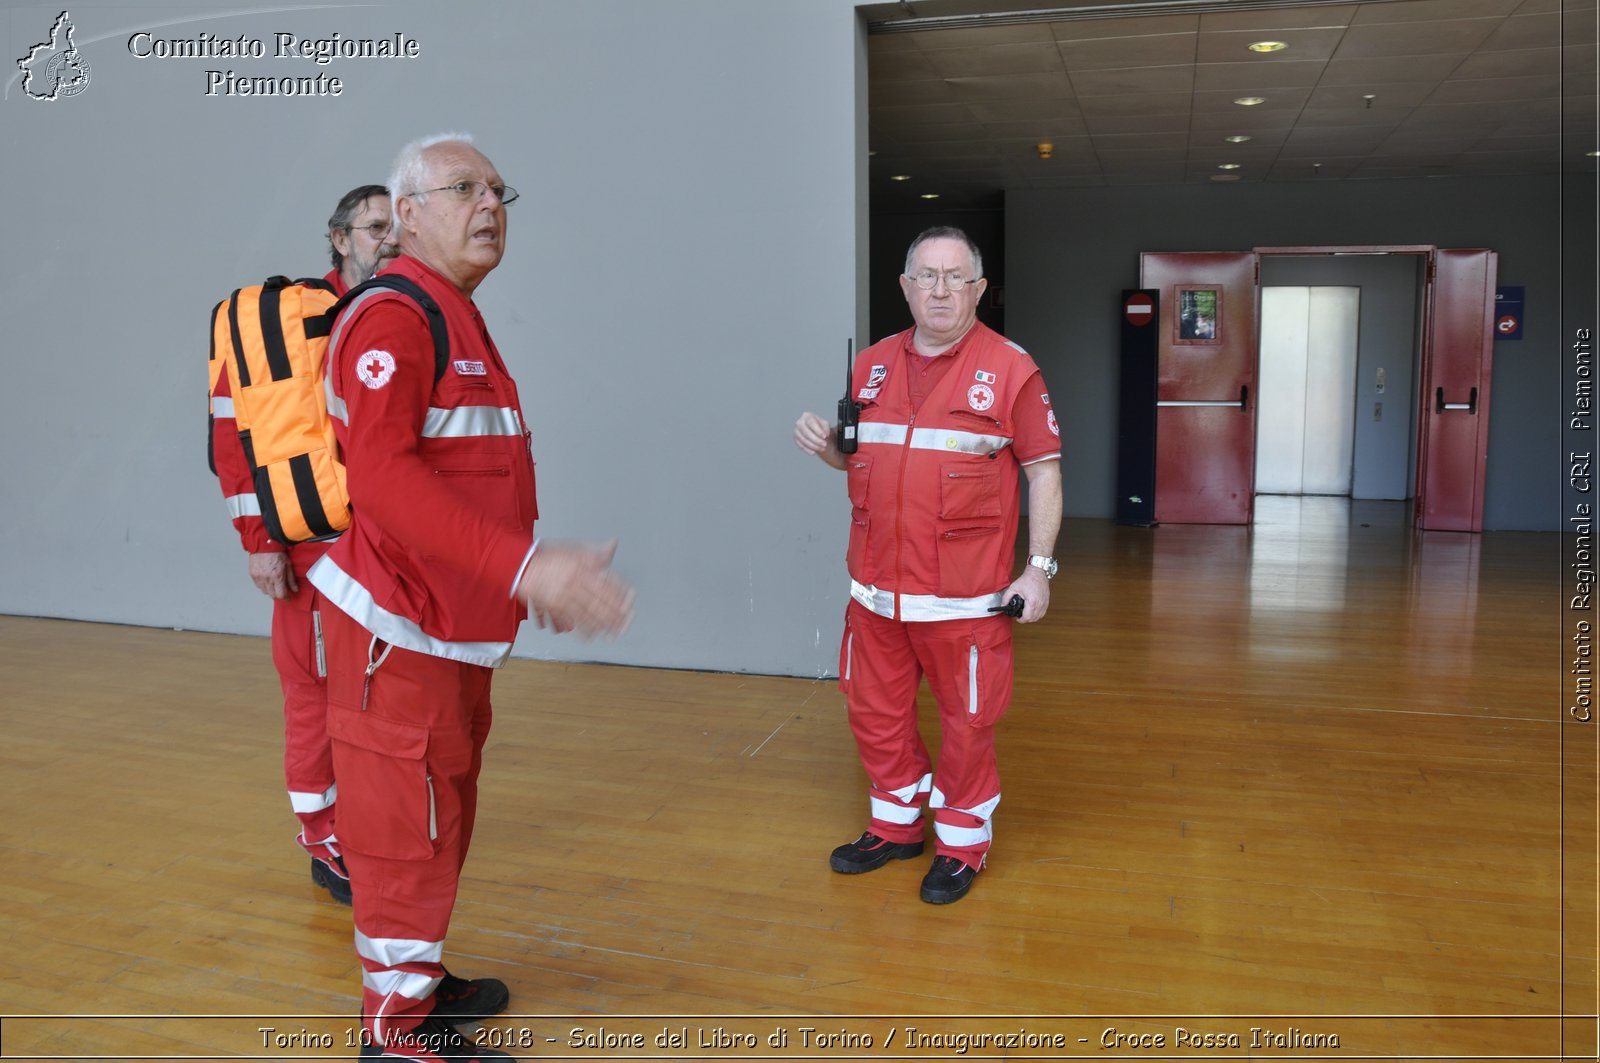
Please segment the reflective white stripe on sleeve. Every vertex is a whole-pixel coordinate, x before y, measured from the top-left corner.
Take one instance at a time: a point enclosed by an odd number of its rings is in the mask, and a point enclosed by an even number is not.
[[[225,503],[231,520],[247,516],[261,516],[258,496],[252,493],[226,496]]]
[[[522,422],[516,410],[507,407],[466,406],[454,408],[430,407],[425,418],[422,434],[424,438],[461,438],[503,436],[519,436],[523,434]]]
[[[906,445],[909,430],[909,446],[913,449],[923,449],[951,453],[988,455],[1011,445],[1012,438],[999,435],[981,434],[952,429],[926,428],[910,429],[908,425],[869,422],[858,425],[858,442],[872,444]]]
[[[345,402],[334,393],[332,378],[335,360],[331,356],[337,349],[345,325],[351,318],[356,307],[374,296],[383,294],[384,289],[372,289],[356,297],[339,316],[330,335],[327,350],[330,356],[326,358],[324,374],[325,402],[329,415],[348,426],[348,414]]]
[[[396,646],[446,659],[493,668],[502,667],[512,648],[512,642],[451,642],[428,635],[415,622],[388,611],[377,605],[370,592],[336,564],[327,554],[312,566],[306,577],[325,597],[373,635]]]
[[[325,402],[329,415],[348,426],[348,416],[346,404],[334,391],[331,375],[325,374],[324,384]]]
[[[336,800],[336,783],[321,793],[288,791],[292,809],[295,814],[305,814],[319,811],[333,806]]]
[[[213,417],[234,418],[235,416],[233,399],[229,396],[211,396],[211,413]]]
[[[972,598],[944,598],[932,595],[899,595],[900,620],[916,622],[990,617],[990,609],[1002,604],[1003,590],[991,594]],[[851,580],[851,597],[874,614],[893,619],[896,594]]]

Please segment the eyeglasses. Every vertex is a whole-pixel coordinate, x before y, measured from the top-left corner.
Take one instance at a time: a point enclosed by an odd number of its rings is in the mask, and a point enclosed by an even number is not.
[[[952,271],[941,273],[930,270],[923,270],[909,277],[917,287],[924,290],[933,290],[942,277],[948,291],[953,293],[961,291],[967,284],[976,282],[979,278],[968,278],[958,271]]]
[[[353,234],[358,232],[366,235],[376,241],[383,241],[389,234],[392,227],[390,223],[376,223],[360,226],[345,225],[344,229],[348,232]]]
[[[449,185],[437,188],[421,190],[405,194],[411,196],[422,195],[432,192],[450,192],[458,202],[476,202],[487,190],[503,205],[509,205],[519,197],[519,193],[513,188],[507,185],[493,186],[477,180],[462,180]]]

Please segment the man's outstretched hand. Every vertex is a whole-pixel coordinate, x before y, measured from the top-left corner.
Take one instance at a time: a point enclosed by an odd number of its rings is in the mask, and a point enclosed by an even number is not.
[[[600,635],[615,636],[621,634],[631,622],[634,591],[608,568],[617,546],[615,540],[603,545],[541,541],[518,586],[516,594],[527,605],[541,627],[549,626],[558,633],[574,630],[586,638]]]

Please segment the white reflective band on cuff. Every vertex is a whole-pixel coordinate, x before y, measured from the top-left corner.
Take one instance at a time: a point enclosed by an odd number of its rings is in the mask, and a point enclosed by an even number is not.
[[[451,642],[429,636],[415,622],[388,611],[377,605],[370,592],[335,564],[329,555],[325,555],[312,566],[306,577],[326,598],[373,635],[395,646],[451,660],[493,668],[503,665],[512,648],[512,642]]]
[[[909,824],[914,822],[921,816],[921,807],[915,804],[904,805],[882,799],[874,796],[870,798],[870,813],[872,818],[895,824]]]
[[[507,436],[519,436],[523,434],[522,422],[516,411],[508,407],[466,406],[453,408],[430,407],[425,418],[422,434],[424,438],[461,438]]]
[[[261,512],[257,495],[252,493],[228,496],[224,500],[231,520],[247,516],[260,516]]]
[[[992,839],[992,825],[987,821],[980,827],[959,827],[935,820],[935,835],[942,844],[953,847],[964,847],[990,843]]]
[[[896,445],[906,445],[909,430],[911,448],[953,453],[988,455],[1009,446],[1013,441],[1010,437],[967,432],[953,429],[923,428],[910,429],[908,425],[868,422],[858,425],[858,443]]]
[[[233,398],[213,396],[211,400],[211,413],[213,417],[235,418]]]
[[[932,773],[926,773],[923,777],[895,790],[882,790],[882,792],[889,794],[903,803],[910,803],[923,794],[929,792],[932,786]]]
[[[443,942],[411,939],[369,937],[357,929],[354,933],[356,950],[358,955],[383,967],[390,968],[409,963],[442,963]]]
[[[297,814],[305,814],[323,810],[334,805],[336,798],[336,783],[321,793],[289,791],[292,811]]]
[[[959,812],[983,819],[990,818],[1001,799],[1001,795],[997,794],[974,808],[964,809],[947,805],[944,794],[939,788],[934,787],[930,798],[929,807],[936,810],[948,808],[953,811]]]
[[[989,617],[991,608],[1002,604],[1003,590],[973,598],[944,598],[932,595],[899,595],[900,620],[918,622]],[[894,592],[873,587],[851,580],[851,597],[876,615],[894,619],[895,597]]]
[[[396,995],[415,1000],[425,1000],[434,990],[443,978],[399,970],[370,971],[363,968],[362,980],[365,987],[387,998]]]

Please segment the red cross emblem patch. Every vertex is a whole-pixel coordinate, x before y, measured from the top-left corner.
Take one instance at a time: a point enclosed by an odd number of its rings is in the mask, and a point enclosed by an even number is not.
[[[385,386],[393,376],[396,368],[394,357],[388,351],[373,349],[362,354],[357,361],[357,375],[364,386],[375,391]]]

